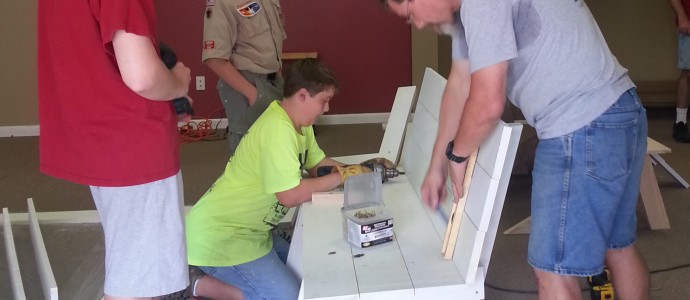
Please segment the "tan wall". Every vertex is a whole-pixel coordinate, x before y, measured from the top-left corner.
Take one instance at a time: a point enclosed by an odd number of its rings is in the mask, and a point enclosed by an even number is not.
[[[627,68],[632,79],[637,82],[654,81],[676,81],[678,74],[676,67],[676,51],[677,39],[674,20],[675,16],[672,9],[666,0],[644,0],[640,1],[618,0],[589,0],[587,2],[605,37],[610,48],[621,64]],[[450,42],[446,39],[434,39],[428,36],[433,34],[426,30],[422,31],[413,30],[413,59],[418,59],[413,64],[413,83],[418,84],[417,78],[422,76],[424,63],[443,74],[450,68]],[[415,49],[425,47],[429,49],[415,51]],[[435,53],[439,53],[437,57],[429,57]]]
[[[36,73],[36,33],[36,0],[0,0],[0,61],[0,126],[34,125],[38,123]]]
[[[675,15],[667,0],[640,0],[636,1],[624,0],[588,0],[588,5],[599,25],[612,51],[617,57],[622,65],[629,69],[629,74],[634,81],[656,81],[675,80],[679,74],[676,68],[677,37],[675,26]]]
[[[630,70],[631,77],[636,81],[674,81],[678,73],[675,67],[676,53],[676,39],[672,11],[666,0],[642,1],[614,0],[589,0],[588,4],[593,12],[612,50],[622,64]],[[0,50],[0,65],[3,69],[0,73],[0,126],[36,125],[38,123],[35,63],[36,0],[1,0],[0,5],[0,36],[2,43]],[[413,60],[412,65],[413,84],[419,86],[424,67],[429,66],[445,75],[449,67],[450,46],[447,40],[440,39],[430,32],[413,30],[412,39]]]

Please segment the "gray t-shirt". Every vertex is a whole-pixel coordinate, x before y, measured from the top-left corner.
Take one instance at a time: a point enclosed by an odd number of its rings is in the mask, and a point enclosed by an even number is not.
[[[539,138],[552,138],[572,132],[588,124],[600,115],[626,91],[634,86],[627,74],[627,70],[620,65],[609,49],[591,13],[583,0],[463,0],[458,15],[457,30],[453,35],[453,59],[469,59],[471,72],[504,61],[509,61],[507,80],[507,96],[511,102],[521,109],[529,124],[535,127]]]

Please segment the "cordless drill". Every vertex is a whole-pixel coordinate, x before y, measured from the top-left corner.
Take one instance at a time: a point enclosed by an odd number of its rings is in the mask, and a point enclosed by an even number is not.
[[[360,164],[369,168],[374,172],[380,172],[382,178],[382,182],[386,182],[389,178],[394,178],[402,174],[404,175],[405,173],[398,170],[394,167],[390,168],[385,166],[385,164],[379,162],[375,162],[371,160]]]
[[[177,63],[177,59],[176,55],[172,49],[163,43],[159,43],[159,47],[161,58],[164,63],[168,69],[172,69]],[[185,97],[181,97],[172,100],[172,101],[176,114],[189,114],[190,116],[194,113],[190,101]]]
[[[359,164],[372,170],[372,172],[380,172],[382,178],[382,182],[386,182],[390,178],[394,178],[400,175],[404,175],[405,173],[397,170],[396,166],[387,166],[383,161],[379,161],[379,159],[372,159]],[[319,177],[327,175],[332,173],[334,166],[322,166],[317,169],[317,176]]]

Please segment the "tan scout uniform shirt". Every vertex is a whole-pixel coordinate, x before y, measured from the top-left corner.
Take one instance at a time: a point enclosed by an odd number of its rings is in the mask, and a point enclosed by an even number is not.
[[[228,59],[237,69],[262,74],[277,72],[281,68],[280,55],[286,35],[284,29],[284,22],[279,0],[206,0],[207,4],[204,22],[204,39],[202,61],[212,58]]]

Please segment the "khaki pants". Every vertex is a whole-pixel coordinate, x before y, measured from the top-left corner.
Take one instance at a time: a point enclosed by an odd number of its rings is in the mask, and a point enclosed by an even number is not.
[[[219,80],[218,87],[220,98],[225,110],[228,121],[229,134],[228,139],[230,146],[230,154],[233,155],[241,139],[249,128],[264,111],[273,100],[282,100],[283,96],[283,78],[277,75],[274,80],[269,80],[265,74],[259,74],[247,71],[240,71],[245,78],[257,88],[257,100],[254,105],[249,106],[246,97],[221,80]]]

